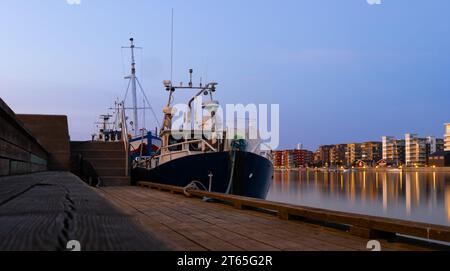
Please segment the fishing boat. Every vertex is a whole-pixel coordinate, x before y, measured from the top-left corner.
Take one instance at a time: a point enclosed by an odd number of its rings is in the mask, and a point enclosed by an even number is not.
[[[251,139],[245,137],[247,133],[237,134],[227,128],[223,129],[218,125],[221,121],[217,113],[220,103],[213,98],[218,86],[214,81],[205,85],[193,86],[191,68],[190,73],[190,81],[188,86],[174,86],[171,81],[164,81],[164,86],[169,95],[168,102],[163,111],[164,115],[163,125],[159,135],[161,146],[155,154],[149,157],[136,159],[132,171],[132,180],[148,181],[183,187],[193,187],[210,191],[256,198],[265,198],[272,182],[274,170],[272,162],[268,156],[268,152],[261,151],[260,144]],[[187,104],[187,125],[192,128],[180,131],[178,126],[175,130],[172,124],[175,111],[172,106],[173,97],[176,91],[196,91]],[[194,114],[193,102],[200,97],[202,97],[201,109],[208,113],[199,123],[190,117]],[[208,98],[205,102],[203,97]],[[233,132],[233,136],[228,135]]]
[[[139,181],[146,181],[182,187],[201,189],[209,191],[264,199],[267,195],[274,175],[273,165],[270,156],[270,151],[262,151],[261,142],[256,139],[247,138],[246,132],[240,134],[233,130],[221,127],[217,112],[220,106],[219,102],[214,99],[218,84],[214,82],[203,85],[194,86],[192,79],[193,70],[189,69],[190,81],[186,86],[174,86],[171,81],[163,81],[165,90],[168,94],[168,102],[163,110],[163,122],[158,130],[150,131],[139,126],[138,111],[149,109],[155,114],[136,75],[135,48],[134,39],[130,39],[130,47],[124,47],[131,49],[131,74],[124,79],[129,80],[127,93],[131,90],[133,106],[129,108],[125,107],[125,102],[116,102],[113,115],[103,115],[104,122],[99,124],[99,132],[93,136],[93,140],[108,141],[114,141],[121,140],[125,141],[129,148],[131,183],[135,184]],[[186,104],[188,108],[188,115],[192,116],[195,112],[193,107],[198,98],[208,98],[199,105],[205,111],[210,113],[199,121],[193,118],[188,120],[191,128],[181,131],[172,127],[174,115],[173,104],[174,96],[177,91],[193,92],[192,97]],[[147,103],[142,107],[137,106],[137,90],[139,86]],[[113,128],[107,128],[106,123],[114,116]],[[127,114],[130,110],[132,114],[131,122]]]
[[[123,101],[116,101],[114,107],[108,108],[112,111],[112,115],[100,115],[101,122],[97,122],[97,133],[92,134],[92,140],[97,141],[110,142],[126,140],[129,145],[129,153],[132,159],[153,154],[158,150],[160,146],[159,137],[156,136],[158,131],[152,132],[147,129],[144,124],[140,127],[139,116],[139,111],[144,110],[144,117],[146,110],[150,110],[156,118],[154,111],[136,74],[136,55],[135,50],[143,48],[135,46],[134,38],[130,38],[130,46],[126,47],[122,47],[122,49],[130,49],[131,55],[131,59],[130,74],[124,77],[128,82],[125,97]],[[144,106],[138,106],[138,88],[144,99]],[[125,103],[131,89],[132,107],[126,107]],[[132,111],[131,119],[126,113]],[[148,144],[151,140],[154,144]]]

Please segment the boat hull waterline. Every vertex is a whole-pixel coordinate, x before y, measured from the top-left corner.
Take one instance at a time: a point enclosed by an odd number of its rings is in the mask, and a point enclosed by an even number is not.
[[[266,198],[274,176],[273,163],[264,157],[250,152],[236,151],[223,151],[225,152],[206,153],[191,155],[170,161],[152,169],[142,168],[138,167],[132,170],[132,179],[134,184],[139,181],[145,181],[170,185],[181,187],[187,187],[192,181],[197,181],[203,184],[204,188],[209,189],[210,175],[212,172],[211,183],[211,192],[224,193],[262,199]]]

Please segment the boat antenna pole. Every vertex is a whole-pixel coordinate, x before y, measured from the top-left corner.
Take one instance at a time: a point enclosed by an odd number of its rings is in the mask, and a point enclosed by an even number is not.
[[[172,7],[171,22],[171,78],[171,82],[173,82],[173,67],[174,45],[174,10]]]

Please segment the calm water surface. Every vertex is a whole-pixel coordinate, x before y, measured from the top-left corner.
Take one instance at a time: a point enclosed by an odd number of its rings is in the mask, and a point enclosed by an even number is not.
[[[267,199],[274,201],[347,212],[395,218],[450,226],[450,173],[396,172],[362,172],[328,173],[309,171],[275,171],[275,178]]]

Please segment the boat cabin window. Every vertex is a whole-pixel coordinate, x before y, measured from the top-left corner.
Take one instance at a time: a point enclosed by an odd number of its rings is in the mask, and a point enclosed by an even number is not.
[[[183,150],[183,146],[184,145],[180,144],[184,142],[184,139],[177,140],[170,135],[169,138],[169,151],[181,151]],[[176,146],[171,146],[174,145]]]

